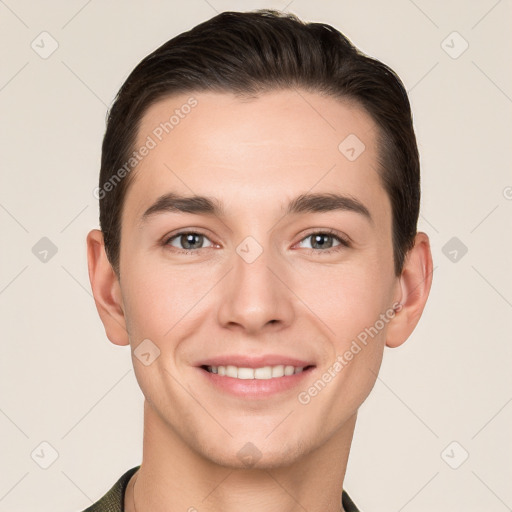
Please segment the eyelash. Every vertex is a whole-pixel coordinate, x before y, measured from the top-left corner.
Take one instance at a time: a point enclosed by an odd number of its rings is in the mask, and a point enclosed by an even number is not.
[[[319,231],[312,231],[302,238],[299,242],[300,243],[314,235],[325,235],[330,236],[340,242],[339,245],[326,250],[318,249],[305,249],[310,254],[330,254],[346,248],[350,248],[351,246],[349,239],[341,236],[336,230],[326,229]],[[168,247],[172,247],[171,251],[179,253],[179,254],[192,255],[203,249],[207,249],[208,247],[201,248],[193,250],[179,249],[169,245],[171,241],[183,235],[194,234],[203,236],[208,239],[207,235],[199,231],[182,231],[174,234],[170,237],[166,237],[163,241],[163,246]]]

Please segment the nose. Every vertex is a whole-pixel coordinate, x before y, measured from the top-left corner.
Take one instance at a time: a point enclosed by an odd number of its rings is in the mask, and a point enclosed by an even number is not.
[[[263,247],[259,248],[254,243],[239,248],[232,256],[233,268],[226,277],[226,281],[220,298],[221,302],[218,311],[218,320],[223,327],[251,334],[255,334],[265,331],[274,331],[282,329],[288,326],[292,323],[294,315],[293,300],[294,294],[287,286],[287,274],[285,262],[269,250],[264,250],[253,260]]]

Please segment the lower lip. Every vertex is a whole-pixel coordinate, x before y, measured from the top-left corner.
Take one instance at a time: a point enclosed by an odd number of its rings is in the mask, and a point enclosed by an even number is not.
[[[224,376],[208,372],[202,368],[198,368],[205,378],[216,388],[235,396],[252,399],[263,399],[275,394],[287,391],[299,386],[310,374],[315,367],[311,367],[298,373],[292,375],[267,379],[241,379]]]

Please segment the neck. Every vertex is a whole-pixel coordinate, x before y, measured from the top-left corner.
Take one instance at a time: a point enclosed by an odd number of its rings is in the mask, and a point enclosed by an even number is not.
[[[217,464],[192,449],[144,402],[144,432],[143,459],[141,466],[128,485],[125,496],[125,512],[176,512],[180,511],[195,512],[238,512],[242,503],[244,512],[266,511],[271,512],[340,512],[341,508],[341,498],[347,462],[356,420],[356,414],[322,446],[285,465],[278,464],[254,468],[239,468]]]

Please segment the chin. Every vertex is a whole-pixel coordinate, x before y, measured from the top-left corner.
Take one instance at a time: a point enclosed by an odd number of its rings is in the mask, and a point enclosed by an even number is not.
[[[213,449],[202,455],[218,465],[232,469],[261,470],[267,470],[289,466],[297,462],[308,450],[301,449],[302,442],[297,446],[292,446],[286,445],[279,440],[275,443],[271,443],[263,436],[261,442],[255,441],[234,441],[228,445],[224,445],[222,450]]]

